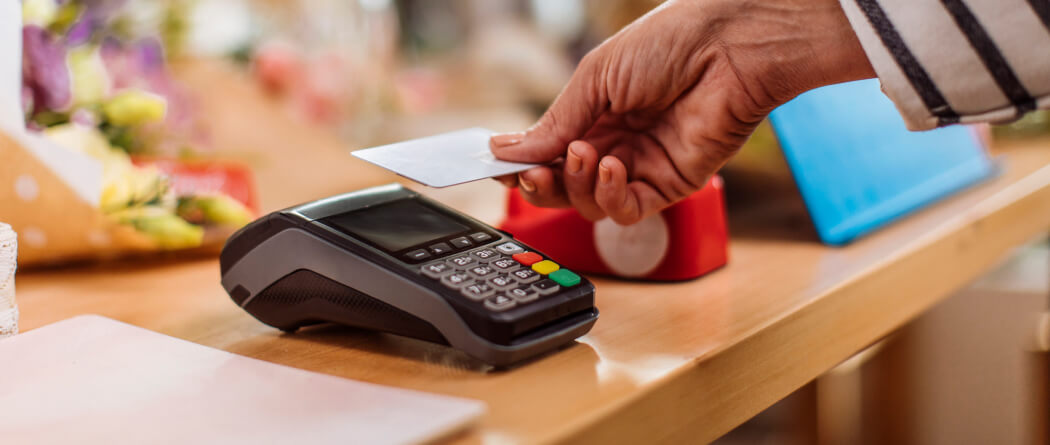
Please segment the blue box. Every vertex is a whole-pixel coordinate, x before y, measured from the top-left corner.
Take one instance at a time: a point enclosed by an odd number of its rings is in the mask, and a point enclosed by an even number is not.
[[[994,175],[997,169],[984,149],[973,128],[964,126],[947,127],[925,132],[909,132],[892,102],[880,91],[878,80],[865,80],[824,87],[808,92],[774,110],[770,118],[785,157],[792,171],[820,237],[827,244],[840,245],[871,232],[916,210]]]

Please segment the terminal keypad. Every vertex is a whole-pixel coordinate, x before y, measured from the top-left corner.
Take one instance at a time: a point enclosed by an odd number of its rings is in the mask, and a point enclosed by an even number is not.
[[[503,241],[493,245],[461,250],[444,259],[422,265],[419,270],[422,275],[441,282],[444,286],[457,291],[470,300],[480,302],[490,311],[499,312],[543,299],[580,284],[581,279],[578,275],[536,252],[529,251],[515,242]]]

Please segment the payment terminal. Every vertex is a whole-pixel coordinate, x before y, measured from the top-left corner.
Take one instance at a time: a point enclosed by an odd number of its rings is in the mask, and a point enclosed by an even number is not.
[[[229,239],[220,256],[222,284],[235,303],[262,322],[289,332],[304,326],[321,323],[335,323],[382,331],[449,345],[490,364],[504,366],[562,347],[589,331],[598,317],[592,284],[536,250],[491,227],[396,184],[392,184],[341,195],[274,212],[244,227]]]

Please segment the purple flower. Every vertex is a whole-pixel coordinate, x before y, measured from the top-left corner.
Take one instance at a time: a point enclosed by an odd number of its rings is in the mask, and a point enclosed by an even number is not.
[[[80,3],[84,8],[84,16],[89,17],[100,22],[106,22],[113,18],[124,6],[128,0],[81,0]]]
[[[105,32],[106,26],[121,10],[127,2],[126,0],[82,0],[78,2],[83,8],[77,21],[70,28],[66,36],[69,46],[75,46],[89,41],[95,36],[96,32]]]
[[[31,25],[23,27],[23,85],[27,86],[33,91],[33,104],[36,109],[60,111],[68,107],[72,100],[69,69],[66,65],[66,49],[63,44],[48,33],[45,29]]]
[[[22,99],[23,112],[25,116],[29,116],[33,113],[34,107],[34,94],[32,88],[26,85],[22,85]]]
[[[98,25],[95,21],[85,16],[80,20],[73,24],[67,33],[66,38],[69,45],[74,46],[88,42],[91,38]]]
[[[141,38],[135,45],[134,50],[139,65],[144,72],[148,73],[160,71],[164,69],[165,61],[162,44],[158,38]]]

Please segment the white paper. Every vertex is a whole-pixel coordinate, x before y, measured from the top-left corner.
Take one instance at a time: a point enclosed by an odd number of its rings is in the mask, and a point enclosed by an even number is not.
[[[428,186],[440,188],[472,181],[520,172],[537,166],[537,164],[516,163],[498,160],[494,158],[489,148],[489,139],[493,132],[483,128],[471,128],[453,132],[376,147],[354,151],[354,156],[394,172],[402,176]]]
[[[297,369],[216,350],[98,316],[82,315],[0,340],[0,444],[112,444],[135,443],[164,444],[405,444],[429,442],[468,427],[486,411],[483,402],[375,385]]]
[[[6,124],[3,128],[20,128],[24,127],[21,102],[22,46],[21,2],[10,0],[0,1],[0,123]]]
[[[66,150],[43,137],[26,131],[21,100],[22,70],[22,41],[21,2],[12,0],[0,0],[0,130],[7,134],[44,164],[75,192],[83,201],[92,206],[99,206],[102,184],[102,167],[100,162],[86,155]]]

